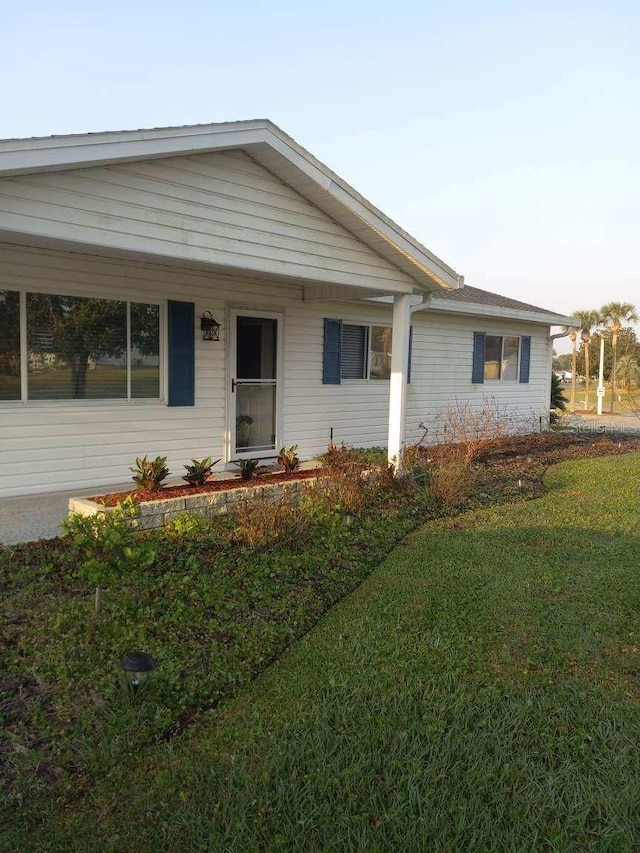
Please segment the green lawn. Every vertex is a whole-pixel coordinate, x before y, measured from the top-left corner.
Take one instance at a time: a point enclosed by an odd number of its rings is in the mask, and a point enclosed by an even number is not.
[[[404,541],[369,578],[252,685],[185,734],[117,767],[69,811],[31,835],[32,850],[86,851],[356,851],[637,851],[640,847],[640,593],[638,509],[640,454],[560,464],[546,472],[547,495],[535,501],[477,510],[454,519],[430,523]]]
[[[623,388],[617,388],[614,404],[614,414],[630,415],[640,400],[640,389],[633,389],[630,396]],[[578,383],[576,387],[576,412],[584,411],[585,394],[584,383]],[[590,384],[589,393],[589,408],[595,410],[598,402],[597,391],[597,380],[593,380]],[[611,389],[608,384],[605,388],[605,395],[603,399],[603,414],[609,414],[611,407]],[[562,388],[565,398],[570,402],[571,392],[571,385],[563,383]]]

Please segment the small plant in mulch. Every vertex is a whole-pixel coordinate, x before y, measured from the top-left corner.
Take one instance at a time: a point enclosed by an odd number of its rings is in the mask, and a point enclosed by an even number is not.
[[[201,460],[191,459],[192,465],[183,465],[187,473],[181,478],[190,485],[195,487],[206,485],[213,477],[213,468],[220,460],[212,461],[212,457],[209,456]]]
[[[297,454],[298,445],[294,445],[289,448],[283,446],[280,451],[277,460],[278,464],[282,467],[285,473],[292,473],[300,466],[300,460]]]
[[[240,468],[240,477],[244,480],[248,481],[257,476],[257,471],[259,463],[259,459],[242,459],[244,460],[239,460],[234,463]]]
[[[162,483],[169,475],[169,469],[166,464],[168,458],[159,456],[154,460],[150,460],[146,456],[136,458],[136,466],[130,468],[134,475],[132,479],[136,484],[138,490],[146,492],[155,492],[162,489]]]

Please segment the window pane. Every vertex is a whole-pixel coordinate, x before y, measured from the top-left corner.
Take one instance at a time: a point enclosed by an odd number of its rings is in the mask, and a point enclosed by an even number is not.
[[[277,367],[277,320],[266,318],[237,316],[237,379],[275,379]]]
[[[252,384],[247,382],[237,384],[236,389],[236,451],[245,452],[251,452],[275,449],[276,388],[275,384]]]
[[[131,338],[131,398],[160,398],[159,319],[159,306],[135,303],[130,304]]]
[[[341,375],[343,379],[362,379],[366,377],[367,327],[358,325],[343,324],[342,331],[342,362]]]
[[[33,400],[110,399],[127,397],[126,364],[126,303],[108,300],[37,294],[27,294],[28,388],[28,397]]]
[[[519,338],[510,336],[503,339],[502,371],[501,378],[504,380],[517,381]]]
[[[502,340],[502,336],[494,336],[486,335],[485,340],[485,352],[484,375],[484,380],[493,380],[500,379],[500,368],[501,360]]]
[[[391,374],[392,331],[391,327],[372,326],[371,331],[371,346],[370,379],[389,379]]]
[[[19,305],[19,293],[12,291],[0,290],[0,400],[21,400],[20,360],[20,328]]]

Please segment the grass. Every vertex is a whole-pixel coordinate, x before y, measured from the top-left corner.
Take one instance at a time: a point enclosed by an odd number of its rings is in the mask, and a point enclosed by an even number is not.
[[[403,541],[374,574],[232,702],[220,706],[188,732],[110,770],[91,791],[31,833],[10,835],[8,849],[51,851],[341,851],[635,851],[640,843],[640,684],[640,575],[637,570],[640,454],[560,464],[546,472],[547,494],[536,501],[474,510],[456,518],[432,522]]]
[[[638,388],[631,391],[631,399],[626,391],[619,387],[616,391],[616,395],[614,403],[614,414],[619,414],[627,416],[632,415],[634,411],[634,399],[637,406]],[[584,410],[585,394],[584,383],[577,383],[576,388],[575,406],[578,413]],[[597,378],[590,382],[589,395],[589,409],[596,410],[598,400],[597,391]],[[603,399],[603,414],[609,414],[611,403],[611,385],[605,384],[605,395]],[[571,383],[563,383],[562,387],[564,396],[569,403],[571,395]]]

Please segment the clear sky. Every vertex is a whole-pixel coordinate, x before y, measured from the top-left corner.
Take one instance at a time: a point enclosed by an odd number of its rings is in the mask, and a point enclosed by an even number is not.
[[[270,118],[460,273],[471,284],[567,313],[613,300],[640,303],[639,243],[640,199],[640,2],[617,0],[424,0],[420,2],[260,2],[131,0],[9,3],[3,0],[0,30],[0,138],[187,124],[251,118]]]

